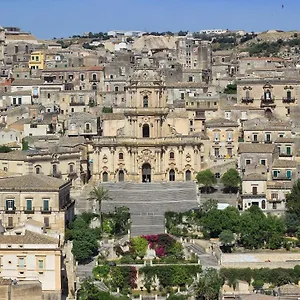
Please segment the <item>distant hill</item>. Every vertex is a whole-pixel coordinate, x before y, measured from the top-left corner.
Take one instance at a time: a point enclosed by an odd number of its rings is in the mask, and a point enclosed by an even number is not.
[[[149,35],[145,35],[137,39],[133,44],[133,49],[137,50],[141,50],[146,47],[146,48],[150,50],[155,49],[174,49],[175,47],[176,37],[156,36]]]

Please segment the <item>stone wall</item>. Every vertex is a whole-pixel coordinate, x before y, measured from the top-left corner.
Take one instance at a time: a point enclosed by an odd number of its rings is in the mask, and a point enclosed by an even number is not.
[[[234,268],[248,268],[246,267],[255,268],[263,268],[261,267],[270,268],[276,268],[280,267],[285,268],[292,268],[300,263],[300,253],[286,252],[274,252],[256,252],[250,253],[252,252],[244,253],[223,253],[221,257],[221,267]]]

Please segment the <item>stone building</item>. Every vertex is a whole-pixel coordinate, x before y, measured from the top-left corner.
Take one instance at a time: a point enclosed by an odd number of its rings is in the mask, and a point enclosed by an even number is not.
[[[125,107],[121,109],[115,108],[113,114],[106,114],[102,121],[103,134],[98,139],[94,139],[93,148],[91,155],[93,179],[99,181],[134,181],[139,182],[162,181],[176,181],[193,180],[195,176],[205,161],[206,153],[204,142],[205,138],[203,134],[190,131],[189,119],[186,114],[185,109],[179,112],[173,111],[167,107],[166,87],[164,82],[154,66],[153,59],[144,54],[138,61],[137,66],[126,88],[126,98]]]
[[[70,198],[70,192],[71,182],[39,174],[28,175],[4,178],[0,179],[0,218],[3,225],[6,229],[12,229],[20,226],[30,219],[42,223],[45,230],[49,233],[54,233],[58,235],[62,241],[64,240],[65,228],[68,223],[74,219],[74,202]]]

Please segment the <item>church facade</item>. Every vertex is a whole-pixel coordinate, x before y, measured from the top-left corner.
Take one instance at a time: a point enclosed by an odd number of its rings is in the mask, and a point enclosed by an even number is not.
[[[178,181],[187,181],[194,180],[195,176],[201,169],[206,155],[205,135],[190,131],[190,119],[189,112],[184,109],[178,110],[171,108],[167,105],[167,95],[165,83],[153,65],[151,58],[144,55],[140,59],[128,85],[125,87],[126,91],[125,107],[114,109],[114,113],[104,115],[102,121],[102,136],[93,140],[93,151],[91,155],[92,167],[92,177],[93,181],[108,182],[128,181],[139,182]]]

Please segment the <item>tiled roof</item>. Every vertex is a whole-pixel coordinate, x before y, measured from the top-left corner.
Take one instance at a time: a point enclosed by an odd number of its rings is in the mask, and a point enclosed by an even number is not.
[[[28,190],[33,191],[31,190],[38,191],[51,191],[55,190],[58,191],[60,187],[70,183],[63,180],[52,177],[39,174],[40,175],[34,174],[30,174],[28,175],[24,175],[11,178],[6,178],[0,179],[0,190],[19,190],[24,191]]]
[[[12,86],[30,86],[41,85],[45,82],[43,80],[37,79],[16,79],[12,82]]]
[[[275,150],[276,146],[272,144],[251,143],[250,143],[240,143],[239,146],[238,152],[241,153],[271,153]]]
[[[274,143],[295,143],[295,138],[291,138],[280,137],[274,141],[276,142]]]
[[[281,182],[283,181],[279,181],[275,180],[277,181],[267,181],[267,188],[274,189],[291,189],[293,187],[293,183],[291,181],[287,181]]]
[[[102,66],[93,66],[89,67],[75,67],[57,68],[53,68],[43,69],[42,71],[43,73],[52,72],[70,72],[83,71],[81,72],[88,71],[103,71],[104,69],[104,67]]]
[[[238,127],[238,123],[234,121],[223,118],[217,118],[205,122],[206,127]]]
[[[13,151],[6,153],[0,153],[0,160],[10,160],[14,161],[21,160],[25,160],[27,157],[27,152],[25,151],[15,150],[17,151]]]
[[[297,166],[297,162],[292,160],[276,159],[273,164],[272,168],[296,168]]]
[[[102,115],[102,119],[105,120],[121,120],[125,119],[125,117],[123,113],[105,113]]]
[[[249,173],[251,174],[248,174],[243,177],[243,181],[263,181],[267,180],[267,175],[265,174],[253,173]]]
[[[26,230],[24,235],[0,235],[0,244],[12,244],[10,245],[17,244],[27,245],[30,244],[59,244],[59,240],[56,239],[43,234],[36,233],[28,230]]]

